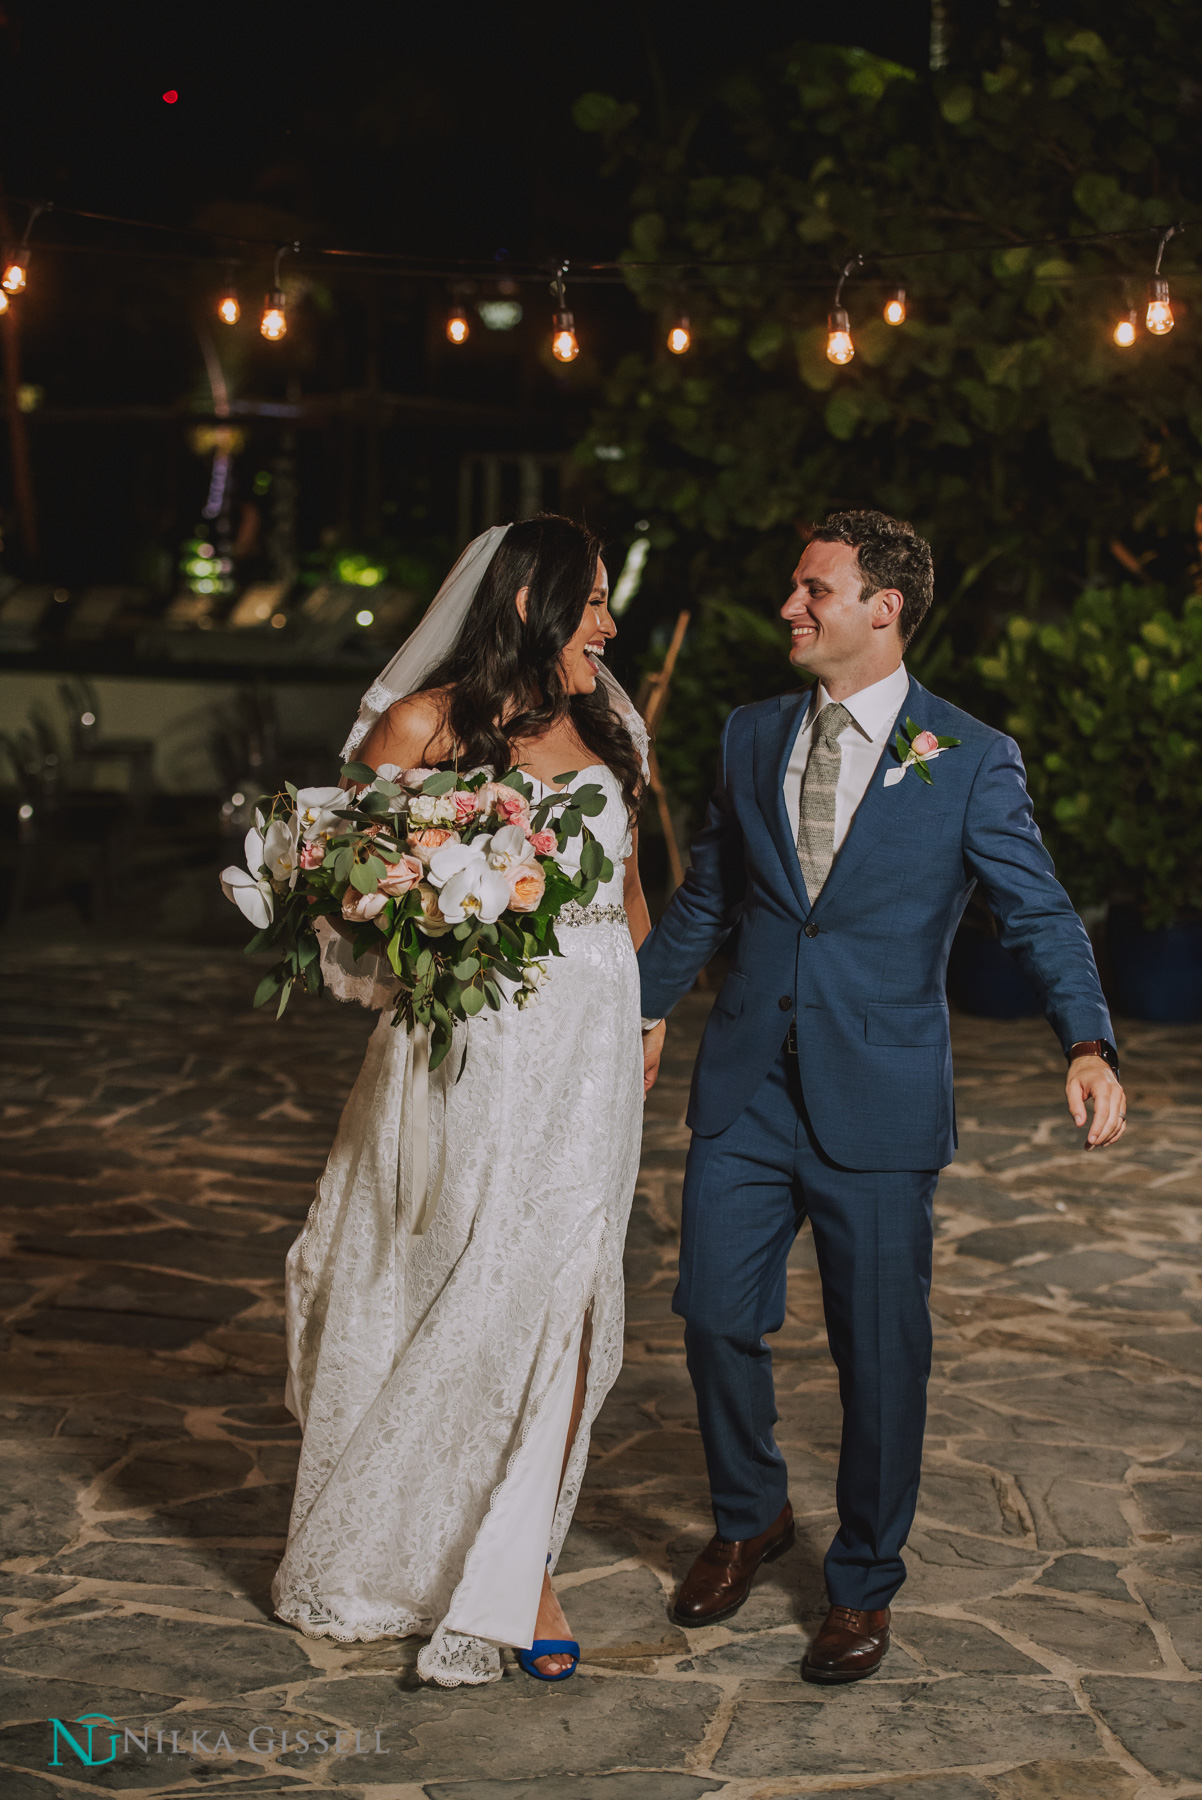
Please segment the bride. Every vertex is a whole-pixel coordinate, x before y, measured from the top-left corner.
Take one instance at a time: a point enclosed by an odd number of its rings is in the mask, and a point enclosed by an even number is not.
[[[287,1549],[272,1589],[277,1615],[310,1635],[353,1641],[432,1633],[418,1657],[418,1674],[448,1687],[500,1679],[500,1646],[517,1647],[522,1668],[544,1680],[572,1675],[580,1656],[549,1580],[580,1491],[592,1422],[620,1367],[623,1328],[622,1249],[637,1169],[642,1120],[642,1055],[635,951],[650,927],[638,874],[633,819],[646,771],[646,734],[629,700],[600,660],[615,631],[597,540],[567,518],[548,516],[487,532],[468,547],[419,627],[367,695],[345,752],[377,768],[519,767],[541,794],[584,778],[604,789],[606,808],[590,821],[616,871],[591,904],[559,919],[560,948],[535,1005],[475,1016],[432,1074],[408,1033],[390,1023],[395,987],[385,963],[366,973],[327,924],[322,963],[334,993],[383,1007],[306,1224],[288,1259],[289,1404],[305,1429]]]

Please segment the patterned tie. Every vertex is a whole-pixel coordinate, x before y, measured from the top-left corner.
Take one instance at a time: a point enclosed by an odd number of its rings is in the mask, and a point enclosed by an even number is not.
[[[828,703],[819,714],[804,775],[800,804],[797,850],[811,906],[815,903],[828,876],[833,862],[837,787],[840,774],[842,753],[838,741],[839,734],[851,718],[843,704]]]

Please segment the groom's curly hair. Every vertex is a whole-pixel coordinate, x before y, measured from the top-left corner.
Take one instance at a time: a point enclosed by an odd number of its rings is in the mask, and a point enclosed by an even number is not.
[[[855,549],[863,579],[861,597],[864,601],[884,588],[896,588],[904,596],[898,623],[903,645],[907,647],[933,602],[934,566],[930,545],[907,523],[875,509],[834,512],[811,533],[814,540],[845,543]]]

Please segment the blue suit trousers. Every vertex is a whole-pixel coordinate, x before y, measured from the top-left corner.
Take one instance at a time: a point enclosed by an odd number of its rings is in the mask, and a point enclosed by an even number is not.
[[[684,1318],[688,1367],[694,1383],[718,1534],[729,1541],[757,1536],[778,1516],[787,1499],[787,1469],[772,1432],[777,1419],[770,1349],[764,1337],[780,1329],[785,1317],[787,1258],[804,1219],[811,1223],[821,1281],[829,1347],[838,1371],[843,1423],[836,1496],[840,1526],[824,1562],[830,1604],[860,1609],[884,1608],[906,1577],[901,1555],[917,1502],[931,1352],[929,1301],[933,1242],[932,1203],[939,1171],[854,1171],[836,1165],[821,1150],[808,1123],[795,1055],[784,1047],[750,1103],[723,1133],[692,1139],[684,1184],[680,1276],[672,1307]]]

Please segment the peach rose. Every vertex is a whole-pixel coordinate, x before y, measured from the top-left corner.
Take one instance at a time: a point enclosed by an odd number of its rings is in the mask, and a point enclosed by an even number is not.
[[[388,864],[388,872],[379,882],[378,891],[388,897],[394,898],[405,894],[422,879],[424,872],[423,863],[413,854],[404,854],[397,862]]]
[[[517,824],[523,831],[528,830],[530,819],[529,804],[523,795],[503,784],[489,781],[480,789],[478,795],[480,814],[494,813],[506,824]]]
[[[443,936],[453,928],[443,919],[439,906],[439,893],[426,881],[422,881],[416,889],[421,905],[421,913],[420,928],[429,936]]]
[[[326,851],[325,844],[318,840],[304,842],[301,846],[299,860],[299,865],[302,870],[310,871],[319,867],[325,859]]]
[[[409,834],[408,842],[410,851],[424,867],[428,867],[433,854],[448,843],[460,841],[458,832],[444,827],[426,827]]]
[[[517,912],[532,912],[537,908],[544,894],[546,883],[545,873],[538,863],[520,863],[510,872],[508,878],[510,885],[510,907]]]
[[[912,741],[912,750],[918,757],[925,757],[938,748],[938,740],[935,734],[927,730],[918,734]]]
[[[527,835],[527,839],[534,853],[539,856],[552,855],[557,847],[557,840],[555,832],[548,826],[536,833]]]
[[[370,922],[381,912],[386,904],[387,896],[381,892],[364,894],[352,886],[348,886],[344,894],[341,910],[343,919],[357,924]]]

